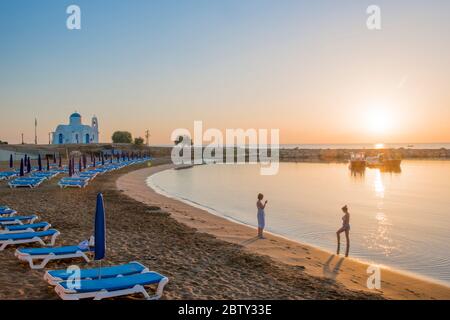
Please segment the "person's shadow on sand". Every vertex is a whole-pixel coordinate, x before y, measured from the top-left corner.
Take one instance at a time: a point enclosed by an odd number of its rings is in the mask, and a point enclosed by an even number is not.
[[[251,245],[249,244],[253,243],[259,239],[259,238],[260,237],[256,236],[249,239],[245,240],[244,241],[239,244],[243,246]]]
[[[344,258],[342,257],[338,260],[333,269],[331,269],[331,263],[335,256],[334,254],[328,258],[323,267],[323,273],[325,277],[330,278],[334,280],[337,276],[339,274],[340,268],[344,260]]]

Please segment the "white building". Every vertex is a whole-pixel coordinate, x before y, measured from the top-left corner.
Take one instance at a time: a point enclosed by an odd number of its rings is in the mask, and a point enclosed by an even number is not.
[[[92,126],[82,124],[82,119],[79,113],[75,112],[70,116],[68,125],[58,125],[58,126],[53,134],[53,144],[81,144],[98,143],[99,139],[98,122],[97,118],[94,116],[92,119]]]

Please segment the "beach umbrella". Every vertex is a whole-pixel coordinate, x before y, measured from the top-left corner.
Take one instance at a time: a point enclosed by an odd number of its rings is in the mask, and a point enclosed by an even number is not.
[[[82,172],[82,162],[80,157],[79,162],[79,172]]]
[[[47,171],[50,171],[50,168],[49,157],[50,156],[46,155],[46,163]]]
[[[105,165],[105,158],[103,152],[101,155],[101,160],[102,166]]]
[[[27,173],[30,173],[31,171],[31,161],[29,157],[28,156],[27,169]]]
[[[20,175],[21,177],[24,176],[24,160],[22,157],[20,167]]]
[[[28,160],[27,154],[25,154],[24,157],[24,166],[27,166]]]
[[[9,167],[12,168],[14,167],[13,157],[12,153],[10,156]]]
[[[96,162],[95,155],[93,158],[93,162],[92,162],[94,169],[96,166]]]
[[[72,159],[69,159],[69,177],[72,177]]]
[[[38,156],[38,170],[41,171],[42,171],[42,161],[40,153]]]
[[[56,153],[54,153],[53,158],[53,163],[56,164]]]
[[[85,154],[83,154],[82,159],[83,165],[83,169],[86,169],[87,159]]]
[[[94,235],[95,243],[95,251],[94,249],[95,254],[94,259],[97,260],[101,260],[105,257],[106,245],[106,230],[105,213],[103,195],[100,193],[98,193],[97,198],[96,208],[95,215],[95,231]]]
[[[62,165],[62,158],[60,154],[59,156],[59,166],[61,169]]]

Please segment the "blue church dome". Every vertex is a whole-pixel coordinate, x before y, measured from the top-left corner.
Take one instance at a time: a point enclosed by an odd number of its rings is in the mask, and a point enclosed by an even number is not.
[[[72,114],[71,113],[70,118],[81,118],[81,115],[78,113],[76,112]]]

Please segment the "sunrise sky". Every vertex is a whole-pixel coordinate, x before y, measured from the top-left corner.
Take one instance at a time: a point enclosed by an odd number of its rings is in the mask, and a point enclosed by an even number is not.
[[[161,0],[105,1],[101,0],[43,1],[0,1],[0,140],[19,144],[22,131],[27,142],[33,142],[34,118],[39,118],[39,142],[47,143],[49,134],[58,124],[67,122],[70,114],[76,110],[84,116],[84,122],[89,124],[92,114],[98,115],[102,142],[109,142],[113,130],[128,130],[135,136],[143,136],[146,129],[150,129],[152,145],[170,143],[170,133],[177,128],[192,128],[194,120],[203,120],[206,128],[280,128],[281,143],[305,143],[450,142],[450,41],[448,35],[450,28],[450,1],[393,1],[207,0]],[[82,13],[82,31],[69,31],[66,27],[66,7],[71,4],[80,5]],[[382,31],[369,31],[366,26],[366,9],[372,3],[381,7]]]

